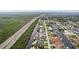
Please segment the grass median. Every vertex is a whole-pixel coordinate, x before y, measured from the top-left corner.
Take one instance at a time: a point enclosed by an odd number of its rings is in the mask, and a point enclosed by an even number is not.
[[[37,19],[33,24],[32,22],[32,24],[27,30],[17,41],[11,48],[12,49],[25,49],[28,42],[34,29],[38,21]]]

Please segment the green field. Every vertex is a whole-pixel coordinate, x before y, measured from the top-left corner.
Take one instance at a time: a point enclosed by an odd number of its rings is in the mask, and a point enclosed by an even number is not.
[[[0,19],[0,44],[10,37],[13,33],[14,33],[24,25],[29,21],[31,21],[28,19],[31,19],[27,16],[16,16],[4,17],[1,16]]]
[[[27,30],[17,41],[11,48],[12,49],[25,49],[29,40],[34,29],[38,21],[35,21]]]

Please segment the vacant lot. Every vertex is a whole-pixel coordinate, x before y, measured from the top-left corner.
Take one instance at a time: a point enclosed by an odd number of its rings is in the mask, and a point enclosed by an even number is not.
[[[5,17],[1,16],[0,19],[0,44],[6,40],[8,38],[19,29],[29,21],[34,17],[29,18],[31,17],[27,16],[13,16]]]

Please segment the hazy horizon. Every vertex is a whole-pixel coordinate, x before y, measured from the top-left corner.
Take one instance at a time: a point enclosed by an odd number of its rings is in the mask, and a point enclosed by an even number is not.
[[[0,10],[0,12],[79,12],[79,10]]]

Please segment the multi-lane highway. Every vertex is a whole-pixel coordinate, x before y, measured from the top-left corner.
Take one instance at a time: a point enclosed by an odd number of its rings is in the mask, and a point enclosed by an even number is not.
[[[36,17],[30,21],[26,24],[20,29],[10,37],[0,45],[1,50],[3,47],[3,49],[7,49],[11,48],[20,37],[30,26],[30,25],[40,17],[42,16],[43,15]]]

